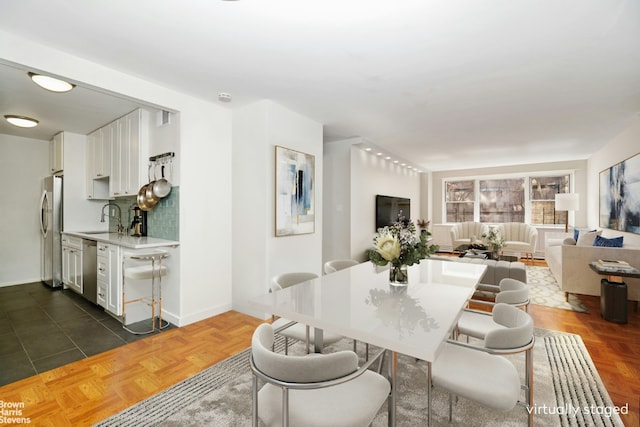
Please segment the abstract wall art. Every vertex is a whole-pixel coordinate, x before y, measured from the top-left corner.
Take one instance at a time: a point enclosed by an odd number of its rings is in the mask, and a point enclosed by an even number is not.
[[[315,177],[315,156],[279,146],[275,146],[275,169],[276,173],[275,180],[275,232],[276,236],[284,236],[314,233],[315,229],[315,201],[314,197]]]
[[[639,153],[601,172],[599,178],[599,207],[600,227],[621,231],[640,234],[640,153]]]

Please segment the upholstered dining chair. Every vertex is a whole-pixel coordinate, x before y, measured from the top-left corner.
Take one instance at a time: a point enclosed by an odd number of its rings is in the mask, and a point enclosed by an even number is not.
[[[324,274],[330,274],[359,264],[359,262],[355,260],[351,259],[336,259],[328,261],[324,264]],[[369,347],[368,343],[365,343],[365,353],[368,361]],[[353,351],[355,352],[357,349],[357,340],[353,340]]]
[[[532,351],[535,340],[533,333],[533,322],[529,314],[509,304],[500,303],[495,305],[492,313],[487,315],[492,316],[494,321],[501,326],[486,333],[482,347],[449,339],[441,353],[432,365],[431,378],[433,386],[442,388],[450,392],[450,403],[449,418],[452,419],[451,394],[469,399],[499,411],[510,411],[518,404],[531,409],[533,402],[533,366]],[[525,383],[521,385],[520,376],[512,362],[501,355],[525,352]],[[533,426],[533,411],[528,411],[529,426]],[[521,389],[525,390],[525,401],[520,400]]]
[[[328,261],[324,264],[324,274],[330,274],[340,270],[348,268],[359,264],[359,262],[355,260],[351,259],[336,259]]]
[[[283,355],[272,351],[274,336],[272,325],[266,323],[258,326],[253,335],[250,362],[252,377],[252,418],[253,426],[258,426],[258,419],[268,426],[366,426],[371,423],[390,393],[390,383],[386,378],[368,369],[385,351],[381,350],[363,366],[358,367],[358,357],[354,352],[346,351],[310,356]],[[259,382],[264,382],[263,386],[258,390]]]
[[[279,334],[285,337],[285,354],[288,354],[289,338],[305,342],[304,343],[309,354],[309,344],[315,341],[315,328],[310,328],[306,325],[298,323],[282,318],[276,319],[272,316],[272,324]],[[275,292],[296,284],[309,280],[318,278],[318,275],[308,272],[290,272],[277,275],[272,280],[270,291]],[[327,331],[323,331],[323,345],[328,345],[336,342],[343,338],[343,336],[333,333]]]
[[[498,285],[484,284],[479,284],[477,289],[482,294],[475,294],[470,302],[482,305],[493,305],[500,302],[513,305],[528,311],[528,306],[530,302],[529,295],[529,288],[527,284],[519,280],[511,278],[502,278]],[[489,301],[480,298],[475,295],[488,296],[493,300]]]

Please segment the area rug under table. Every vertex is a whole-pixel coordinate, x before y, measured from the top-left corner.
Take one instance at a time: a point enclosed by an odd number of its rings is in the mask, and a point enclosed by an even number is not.
[[[579,335],[536,329],[536,344],[534,348],[534,410],[536,426],[623,426],[621,419],[615,412],[610,398]],[[99,426],[251,426],[251,376],[248,365],[249,348],[158,394],[151,397],[96,425]],[[527,422],[527,409],[519,406],[507,413],[496,412],[461,397],[454,405],[452,425],[448,421],[448,394],[436,388],[432,396],[432,425],[439,426],[459,425],[464,426],[524,426]],[[399,356],[398,376],[397,425],[404,426],[426,425],[427,410],[426,387],[426,363],[409,357]],[[374,426],[387,426],[387,408],[385,403],[373,422]],[[345,339],[325,350],[352,349],[352,341]],[[509,356],[523,376],[524,354]],[[302,352],[302,346],[296,343],[290,351],[297,353]],[[363,353],[364,345],[358,344],[358,352]]]
[[[565,301],[565,294],[560,288],[552,273],[548,267],[532,266],[526,265],[527,282],[530,290],[530,299],[533,304],[574,311],[581,312],[589,312],[581,301],[575,294],[569,294],[569,300]]]

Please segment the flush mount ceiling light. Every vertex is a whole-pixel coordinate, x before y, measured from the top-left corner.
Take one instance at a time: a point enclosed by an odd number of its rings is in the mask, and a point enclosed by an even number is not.
[[[28,74],[34,83],[45,89],[53,92],[62,93],[72,90],[75,86],[74,84],[52,77],[29,72]]]
[[[232,98],[230,94],[225,92],[220,92],[218,95],[218,100],[221,102],[223,102],[227,103],[232,101]]]
[[[15,126],[25,128],[29,128],[37,126],[39,122],[35,119],[23,116],[11,115],[4,115],[5,119],[10,123]]]

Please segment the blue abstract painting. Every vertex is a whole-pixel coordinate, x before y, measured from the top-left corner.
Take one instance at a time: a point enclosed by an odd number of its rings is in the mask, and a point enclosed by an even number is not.
[[[276,146],[275,154],[276,166],[276,211],[275,220],[276,236],[282,236],[313,233],[315,228],[315,202],[314,198],[315,160],[314,156],[279,146]]]
[[[600,173],[600,226],[606,228],[633,233],[640,234],[640,153],[619,163]]]

